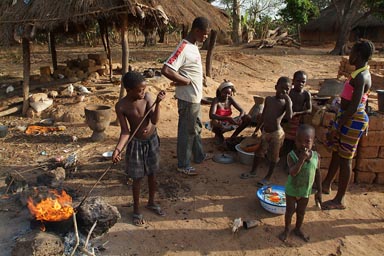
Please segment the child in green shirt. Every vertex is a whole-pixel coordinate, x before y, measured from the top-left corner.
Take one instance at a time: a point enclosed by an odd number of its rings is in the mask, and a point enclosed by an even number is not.
[[[295,235],[307,242],[309,241],[309,237],[302,232],[301,227],[303,223],[305,213],[312,190],[312,186],[316,181],[317,191],[315,197],[316,204],[321,204],[321,186],[320,163],[320,157],[317,152],[312,150],[313,143],[315,136],[315,131],[312,126],[303,124],[298,128],[295,141],[296,148],[289,153],[287,157],[287,162],[289,170],[289,175],[285,186],[286,200],[285,227],[284,231],[278,237],[284,242],[286,242],[289,235],[292,218],[293,215],[296,211],[296,226],[293,231]]]

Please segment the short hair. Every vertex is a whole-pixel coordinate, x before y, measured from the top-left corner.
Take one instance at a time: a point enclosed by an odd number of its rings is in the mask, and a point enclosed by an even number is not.
[[[375,50],[374,44],[370,41],[368,40],[362,39],[360,40],[354,44],[353,49],[354,50],[359,53],[362,58],[363,61],[367,61],[370,60]]]
[[[192,28],[190,29],[194,29],[197,28],[195,29],[205,30],[209,28],[209,20],[207,18],[203,17],[198,17],[196,18],[195,18],[192,24]]]
[[[305,71],[301,70],[300,70],[298,71],[297,71],[294,73],[293,78],[294,79],[298,76],[300,75],[308,77],[307,73]]]
[[[298,128],[296,132],[296,136],[298,136],[303,133],[305,132],[312,131],[315,133],[315,128],[312,126],[308,124],[301,124]]]
[[[141,73],[134,71],[129,71],[123,76],[122,81],[124,88],[128,89],[132,89],[139,85],[140,84],[145,81],[145,79]]]
[[[291,83],[291,79],[289,77],[283,76],[284,77],[280,77],[277,82],[277,84],[284,83],[292,84]]]

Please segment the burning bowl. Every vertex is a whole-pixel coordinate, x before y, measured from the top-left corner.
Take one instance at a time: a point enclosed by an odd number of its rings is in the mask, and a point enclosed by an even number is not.
[[[266,185],[268,186],[264,186],[257,191],[256,195],[258,198],[263,208],[269,212],[276,214],[285,214],[286,208],[285,192],[285,188],[284,186],[272,185]]]

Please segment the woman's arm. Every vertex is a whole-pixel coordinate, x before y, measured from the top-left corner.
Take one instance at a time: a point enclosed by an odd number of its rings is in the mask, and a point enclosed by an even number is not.
[[[240,113],[240,117],[244,116],[246,114],[244,110],[241,107],[236,101],[233,97],[231,97],[229,98],[230,102],[230,105],[233,105],[235,109],[236,108]]]

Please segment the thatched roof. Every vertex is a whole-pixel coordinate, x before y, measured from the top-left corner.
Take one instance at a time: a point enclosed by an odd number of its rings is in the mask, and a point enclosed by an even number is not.
[[[302,27],[302,31],[307,32],[311,31],[328,32],[337,32],[339,29],[339,24],[337,16],[338,15],[334,6],[329,6],[320,12],[320,16],[316,19],[312,20]],[[363,19],[362,19],[355,24],[354,25],[353,29],[357,27],[376,27],[380,26],[384,27],[384,20],[377,17],[373,15],[371,15]]]
[[[105,19],[110,24],[118,25],[122,14],[129,14],[130,20],[143,19],[138,12],[138,7],[142,10],[147,18],[151,17],[158,23],[156,15],[153,10],[157,5],[161,5],[166,15],[173,24],[189,25],[196,16],[204,16],[210,19],[213,28],[224,30],[229,27],[228,17],[224,12],[208,3],[204,0],[133,0],[75,0],[71,1],[59,0],[29,0],[29,4],[25,4],[23,0],[18,0],[13,6],[11,1],[6,0],[1,2],[2,12],[0,16],[0,32],[4,31],[10,27],[34,26],[39,31],[55,31],[66,32],[71,31],[78,32],[77,29],[85,29],[99,19]],[[151,8],[140,8],[144,6]],[[8,40],[9,35],[5,37]]]

